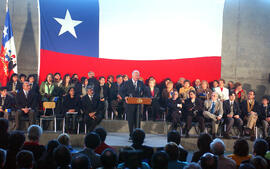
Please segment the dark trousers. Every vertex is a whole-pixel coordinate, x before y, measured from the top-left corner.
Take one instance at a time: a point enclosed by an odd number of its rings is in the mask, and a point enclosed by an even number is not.
[[[91,118],[89,115],[86,115],[85,117],[85,121],[87,128],[87,132],[89,132],[93,131],[98,124],[102,121],[103,117],[103,115],[101,114],[96,114],[96,119]]]
[[[171,115],[172,121],[172,128],[173,130],[177,130],[178,123],[179,125],[181,122],[181,114],[177,111],[174,112],[173,111]]]
[[[123,116],[124,109],[123,105],[123,101],[116,100],[112,100],[110,104],[111,104],[111,107],[113,112],[116,116],[121,117]]]
[[[230,132],[232,127],[233,127],[234,124],[238,129],[241,134],[242,132],[242,130],[243,122],[241,118],[235,119],[237,118],[231,118],[227,117],[226,120],[226,130],[225,134],[228,135],[229,135]]]
[[[15,120],[16,126],[16,130],[20,130],[21,120],[22,117],[25,116],[27,117],[28,115],[30,125],[35,124],[35,119],[36,115],[35,110],[30,110],[26,115],[22,110],[18,110],[16,111]]]
[[[148,112],[152,113],[150,115],[150,116],[154,122],[159,115],[160,117],[160,106],[158,102],[159,101],[153,101],[151,105],[152,106],[148,106]]]
[[[126,107],[127,119],[129,128],[130,136],[132,135],[133,131],[133,129],[141,127],[140,126],[140,125],[138,127],[137,122],[137,113],[138,105],[128,105],[127,103]],[[140,124],[140,114],[139,116],[139,124]]]
[[[205,128],[204,117],[199,115],[198,115],[194,117],[191,115],[187,115],[186,120],[186,132],[188,133],[192,126],[192,121],[194,118],[197,122],[198,120],[200,131],[200,132],[204,132]]]
[[[66,127],[64,128],[70,132],[72,131],[74,132],[76,131],[78,122],[78,115],[76,114],[66,114],[65,117],[65,125]]]

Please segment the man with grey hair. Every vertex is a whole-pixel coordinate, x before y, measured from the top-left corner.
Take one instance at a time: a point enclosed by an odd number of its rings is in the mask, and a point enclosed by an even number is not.
[[[40,126],[36,125],[32,125],[28,128],[27,133],[28,141],[25,142],[22,148],[22,149],[30,151],[33,153],[35,161],[38,161],[45,151],[45,146],[39,144],[40,138],[43,132],[42,128]]]
[[[21,118],[23,117],[27,117],[28,115],[30,125],[35,124],[35,120],[37,107],[37,96],[33,90],[30,90],[30,87],[29,82],[25,81],[23,84],[23,90],[21,90],[17,93],[16,98],[16,107],[18,108],[16,112],[15,118],[16,128],[18,130],[20,130],[20,126]]]
[[[212,132],[213,138],[215,138],[218,130],[218,127],[223,115],[223,106],[222,102],[218,100],[218,94],[215,92],[213,92],[210,100],[205,100],[204,105],[204,109],[203,116],[206,118],[211,120],[212,122]]]
[[[132,78],[126,82],[124,84],[120,90],[120,94],[122,98],[124,98],[127,103],[128,96],[129,97],[140,97],[144,96],[145,90],[144,84],[143,82],[139,80],[140,76],[140,72],[138,70],[134,70],[132,73]],[[138,105],[134,104],[127,104],[126,107],[125,111],[126,111],[129,128],[130,135],[130,137],[133,132],[134,127],[135,128],[139,128],[141,126],[137,124],[141,124],[140,123],[140,118],[137,119],[137,113]],[[128,140],[131,140],[131,136],[130,139]],[[137,121],[138,119],[139,121]]]
[[[218,168],[216,169],[236,169],[236,165],[235,161],[229,158],[224,155],[225,151],[225,146],[224,142],[220,139],[216,138],[217,139],[214,139],[210,145],[211,152],[217,156],[218,156]]]
[[[92,85],[97,86],[99,83],[95,76],[95,73],[93,71],[89,71],[88,74],[88,85]]]

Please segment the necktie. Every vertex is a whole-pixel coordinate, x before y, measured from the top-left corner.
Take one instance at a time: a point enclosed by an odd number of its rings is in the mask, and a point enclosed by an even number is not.
[[[27,91],[25,92],[26,98],[28,98],[28,92]]]
[[[233,102],[231,102],[230,109],[231,109],[231,113],[233,113]]]
[[[137,88],[137,83],[135,81],[133,84],[135,88],[136,90]]]
[[[30,84],[30,89],[32,89],[32,84]]]
[[[2,107],[4,105],[5,97],[2,97]]]
[[[212,102],[212,106],[210,112],[212,113],[210,114],[214,114],[215,108],[215,102]]]

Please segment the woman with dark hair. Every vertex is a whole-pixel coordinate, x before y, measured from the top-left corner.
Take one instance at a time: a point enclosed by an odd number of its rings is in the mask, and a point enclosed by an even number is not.
[[[175,90],[174,89],[172,96],[172,98],[168,100],[168,101],[167,105],[169,110],[168,111],[167,119],[168,121],[172,121],[172,129],[175,130],[177,129],[178,123],[180,126],[182,114],[183,107],[182,100],[179,96],[178,92]]]
[[[61,86],[62,90],[64,91],[64,95],[67,95],[70,88],[75,86],[71,83],[71,78],[69,74],[65,74],[63,78],[63,80]]]
[[[184,85],[181,89],[180,87],[179,94],[181,97],[181,98],[185,99],[189,98],[189,91],[194,90],[195,92],[195,88],[191,86],[191,84],[189,80],[185,80],[184,83]]]
[[[212,90],[214,93],[216,89],[219,85],[219,81],[218,80],[214,80],[212,83]]]
[[[35,75],[31,74],[30,74],[27,79],[27,81],[28,81],[30,86],[30,90],[31,90],[37,95],[39,95],[39,87],[37,83],[36,84],[36,80]]]
[[[53,82],[53,74],[49,73],[46,77],[46,80],[43,82],[42,83],[39,90],[42,98],[43,103],[45,101],[52,101],[53,97],[52,93],[53,93],[55,86]]]
[[[212,152],[210,150],[210,143],[212,142],[212,138],[209,134],[205,133],[201,133],[197,141],[197,146],[199,150],[200,151],[196,151],[193,155],[191,163],[192,162],[197,162],[199,161],[201,156],[206,153],[208,152]]]
[[[75,89],[74,87],[70,87],[68,91],[68,94],[64,97],[63,102],[63,112],[65,115],[66,130],[70,133],[76,133],[76,129],[78,118],[80,114],[80,96],[79,98],[76,94],[75,96]]]
[[[228,157],[233,159],[236,162],[237,168],[239,167],[242,161],[244,161],[248,160],[252,158],[252,155],[249,154],[249,147],[248,143],[245,139],[239,138],[241,139],[236,140],[234,144],[233,149],[234,149],[233,154],[229,155],[228,156]]]
[[[111,88],[111,87],[114,82],[114,76],[113,75],[109,75],[107,78],[107,83],[106,83],[109,88]]]
[[[11,92],[12,95],[16,95],[17,91],[22,89],[22,85],[19,81],[18,78],[18,74],[14,73],[13,73],[10,78],[10,80],[7,84],[7,89],[10,93]]]
[[[205,100],[209,100],[211,98],[212,92],[212,91],[209,87],[209,85],[207,81],[206,80],[202,80],[201,85],[201,86],[197,91],[197,96],[204,102]]]
[[[87,94],[88,79],[86,77],[82,77],[81,79],[81,83],[77,83],[75,87],[75,91],[77,96],[80,96],[81,98]]]

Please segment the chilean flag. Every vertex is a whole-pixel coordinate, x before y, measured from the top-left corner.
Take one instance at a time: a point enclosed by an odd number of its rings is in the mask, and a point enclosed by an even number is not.
[[[221,55],[222,23],[224,0],[109,0],[39,0],[40,36],[40,50],[39,71],[40,79],[45,80],[46,74],[51,73],[60,72],[61,74],[70,73],[76,73],[80,76],[86,76],[90,70],[95,72],[97,76],[104,76],[122,74],[130,74],[135,69],[139,70],[144,79],[154,75],[158,82],[169,76],[173,81],[177,81],[181,76],[191,80],[198,78],[210,81],[220,78],[221,70]]]
[[[2,86],[6,86],[8,79],[13,73],[17,73],[17,65],[16,50],[15,46],[13,33],[12,28],[11,21],[8,8],[8,2],[7,4],[6,11],[6,15],[4,27],[2,37],[2,41],[0,57],[0,82]]]

